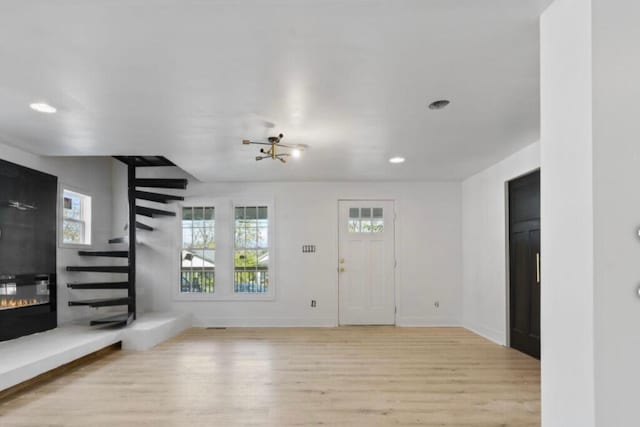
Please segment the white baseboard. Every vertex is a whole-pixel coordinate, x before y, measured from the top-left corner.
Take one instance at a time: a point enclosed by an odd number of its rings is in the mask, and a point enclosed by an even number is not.
[[[193,326],[198,327],[338,327],[338,322],[333,318],[226,318],[204,317],[194,316]],[[399,317],[395,326],[402,327],[461,327],[462,325],[458,319],[454,319],[438,317]]]
[[[401,327],[462,327],[461,323],[458,319],[428,316],[424,317],[401,317],[403,316],[397,318],[396,326]]]
[[[463,327],[474,333],[495,343],[502,346],[506,346],[506,338],[503,333],[497,330],[478,325],[473,325],[464,324]]]
[[[334,327],[338,326],[336,320],[331,318],[224,318],[204,317],[194,316],[193,322],[193,326],[198,327]]]

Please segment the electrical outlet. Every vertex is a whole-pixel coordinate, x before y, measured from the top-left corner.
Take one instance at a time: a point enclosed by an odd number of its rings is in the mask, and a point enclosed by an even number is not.
[[[311,307],[314,308],[316,307],[316,300],[311,300]]]
[[[434,304],[435,307],[438,308],[439,308],[440,304],[439,301],[435,301]]]

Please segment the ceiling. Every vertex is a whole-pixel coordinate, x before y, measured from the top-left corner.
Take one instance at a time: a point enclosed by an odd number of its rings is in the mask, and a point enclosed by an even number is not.
[[[531,143],[539,138],[539,49],[538,16],[550,0],[150,0],[97,1],[3,0],[0,4],[0,140],[41,155],[164,155],[202,181],[309,180],[460,180]],[[284,165],[272,160],[254,161],[258,148],[240,144],[246,138],[257,140],[282,132],[287,142],[310,145],[303,156]],[[28,104],[42,100],[58,108],[58,114],[46,115],[32,111]],[[427,109],[430,102],[444,98],[452,100],[450,107],[436,111]],[[390,165],[387,158],[400,155],[408,159],[403,165]]]

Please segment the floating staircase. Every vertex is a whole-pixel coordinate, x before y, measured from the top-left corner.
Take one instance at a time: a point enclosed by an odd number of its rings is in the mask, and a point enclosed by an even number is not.
[[[128,173],[129,224],[135,224],[135,227],[128,227],[128,236],[118,237],[109,240],[108,244],[128,244],[129,250],[113,250],[79,251],[78,255],[85,257],[123,258],[128,260],[126,265],[100,266],[93,265],[79,266],[70,266],[65,269],[70,272],[110,273],[127,274],[127,280],[87,282],[83,283],[67,283],[69,289],[88,291],[95,290],[127,290],[127,296],[68,301],[69,306],[86,306],[96,308],[121,306],[126,308],[126,312],[111,315],[104,318],[91,320],[91,326],[120,327],[130,324],[136,318],[136,290],[135,286],[136,270],[136,233],[138,229],[147,232],[155,231],[153,226],[137,221],[138,215],[150,218],[159,218],[176,216],[175,212],[167,210],[136,205],[138,199],[165,205],[172,202],[185,200],[180,196],[139,190],[138,187],[186,190],[188,183],[187,179],[180,179],[136,178],[136,169],[140,167],[176,166],[172,162],[161,156],[116,156],[114,157],[127,165]]]

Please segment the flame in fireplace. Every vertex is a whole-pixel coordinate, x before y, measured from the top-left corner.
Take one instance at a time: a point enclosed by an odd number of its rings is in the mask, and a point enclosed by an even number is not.
[[[0,309],[11,308],[15,308],[33,305],[41,303],[36,299],[8,299],[4,298],[0,300]]]

